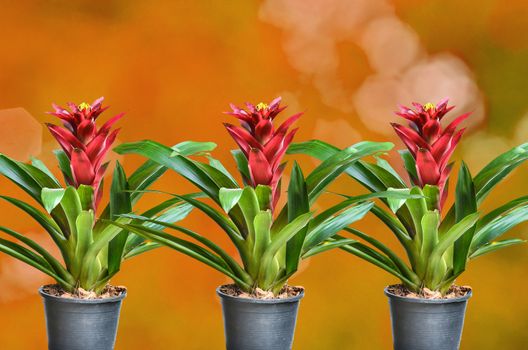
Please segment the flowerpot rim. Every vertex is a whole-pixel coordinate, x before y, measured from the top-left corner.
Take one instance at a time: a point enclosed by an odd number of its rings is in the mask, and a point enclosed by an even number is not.
[[[70,298],[65,298],[57,296],[52,295],[44,291],[44,286],[41,286],[38,291],[41,296],[45,299],[53,300],[59,302],[63,303],[86,304],[100,304],[117,302],[122,300],[128,295],[126,290],[122,293],[120,295],[108,298],[92,299]]]
[[[229,295],[221,291],[221,288],[225,285],[220,285],[222,286],[217,287],[216,292],[219,297],[223,299],[231,300],[242,303],[259,304],[274,304],[291,303],[296,302],[304,297],[304,289],[297,295],[292,297],[280,299],[266,299],[246,298],[235,296]]]
[[[468,299],[472,297],[472,289],[465,295],[461,297],[446,299],[433,299],[417,298],[413,298],[395,295],[388,290],[389,286],[384,289],[384,293],[389,299],[393,299],[409,303],[424,304],[444,304],[464,302],[468,300]]]

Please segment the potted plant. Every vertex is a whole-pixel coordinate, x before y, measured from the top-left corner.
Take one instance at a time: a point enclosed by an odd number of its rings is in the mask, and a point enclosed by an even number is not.
[[[458,286],[453,283],[464,272],[469,261],[488,253],[523,242],[519,239],[497,240],[501,235],[528,218],[528,197],[520,197],[486,213],[480,211],[480,205],[497,184],[528,158],[528,144],[520,145],[497,157],[473,177],[465,163],[460,166],[454,195],[455,199],[451,206],[447,205],[448,183],[453,164],[449,160],[465,129],[456,131],[459,125],[469,114],[459,116],[446,126],[442,127],[442,119],[452,108],[445,99],[437,105],[429,103],[424,105],[414,104],[414,109],[402,107],[397,114],[408,120],[409,127],[393,123],[394,129],[408,149],[400,152],[410,181],[410,186],[383,158],[374,163],[360,161],[351,165],[347,173],[370,191],[374,193],[389,189],[419,196],[415,198],[399,199],[381,199],[388,209],[375,205],[371,212],[384,223],[401,244],[407,256],[408,263],[379,240],[361,231],[351,228],[344,229],[359,240],[341,248],[385,270],[399,279],[402,284],[386,287],[385,292],[389,299],[392,322],[394,348],[398,350],[429,349],[459,349],[467,300],[472,296],[471,288]],[[289,154],[306,153],[323,160],[339,152],[338,148],[320,141],[311,141],[303,144],[295,144],[290,147]],[[345,238],[336,236],[327,244],[336,244]]]
[[[185,237],[180,237],[136,223],[116,225],[156,243],[163,244],[206,264],[232,279],[235,284],[218,287],[217,292],[222,302],[227,349],[291,349],[299,301],[304,295],[304,289],[287,285],[287,281],[297,270],[301,259],[350,242],[324,243],[329,237],[363,217],[374,204],[366,199],[388,194],[378,194],[347,199],[316,215],[311,212],[311,206],[333,180],[358,159],[391,149],[393,144],[364,142],[335,153],[305,177],[297,163],[293,165],[288,187],[287,202],[281,209],[278,204],[281,193],[281,181],[285,166],[283,157],[297,129],[287,131],[302,114],[292,115],[277,128],[274,124],[277,116],[283,109],[278,98],[268,104],[260,103],[255,106],[248,103],[246,111],[233,105],[230,113],[240,121],[241,127],[225,123],[227,130],[239,147],[233,154],[243,181],[242,187],[219,161],[210,157],[208,162],[197,161],[175,153],[169,148],[153,141],[145,141],[120,145],[114,150],[121,154],[139,154],[175,171],[200,189],[202,195],[210,199],[217,208],[195,197],[174,195],[197,209],[216,222],[237,249],[241,263],[205,236],[182,226],[164,223],[134,215],[126,215],[125,217],[159,225],[177,231]]]
[[[110,286],[109,281],[120,269],[122,261],[160,246],[110,224],[113,220],[124,224],[135,221],[117,215],[128,213],[147,187],[167,170],[154,162],[146,162],[128,178],[118,161],[115,166],[110,192],[109,204],[98,212],[103,191],[103,176],[109,163],[103,161],[119,130],[112,130],[112,125],[121,118],[122,114],[116,115],[98,128],[95,121],[107,107],[102,107],[103,97],[93,103],[69,104],[70,110],[54,105],[54,110],[51,114],[61,119],[63,126],[48,124],[48,129],[62,147],[55,154],[66,185],[62,184],[40,160],[33,159],[31,164],[21,163],[0,153],[0,173],[10,180],[30,195],[42,209],[18,199],[2,195],[0,198],[21,209],[39,224],[51,238],[61,253],[62,262],[41,246],[24,235],[1,225],[0,230],[15,240],[0,238],[0,251],[24,262],[52,277],[58,284],[42,286],[39,291],[44,300],[49,350],[74,350],[113,349],[115,340],[121,302],[126,295],[126,288]],[[141,214],[162,222],[174,222],[186,216],[193,207],[178,200],[171,199]],[[175,151],[184,154],[212,150],[215,144],[186,142],[176,146]]]

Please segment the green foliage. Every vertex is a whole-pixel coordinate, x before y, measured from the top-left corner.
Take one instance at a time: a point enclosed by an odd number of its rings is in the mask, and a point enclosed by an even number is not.
[[[288,187],[288,201],[284,208],[271,210],[272,191],[268,186],[239,186],[232,175],[216,160],[210,158],[208,164],[197,161],[180,154],[174,154],[170,148],[153,141],[143,141],[121,145],[115,149],[120,154],[139,154],[174,171],[195,185],[216,204],[218,208],[192,197],[174,195],[212,219],[228,236],[240,255],[240,264],[225,251],[201,234],[180,226],[164,224],[156,220],[130,215],[123,216],[137,221],[141,224],[115,224],[121,228],[139,235],[152,242],[170,247],[203,263],[230,277],[243,290],[251,292],[257,288],[274,292],[280,291],[286,282],[297,270],[301,259],[350,243],[352,240],[347,239],[326,243],[340,231],[365,216],[373,205],[368,199],[383,196],[408,197],[408,195],[388,191],[379,195],[349,198],[314,217],[310,208],[315,201],[338,176],[361,158],[387,151],[394,146],[389,143],[363,142],[336,153],[323,162],[305,177],[298,165],[294,163]],[[240,151],[234,151],[233,156],[243,180],[244,185],[248,184],[249,174],[247,160]],[[180,238],[165,232],[164,228],[172,229],[186,237]],[[161,226],[157,228],[147,227],[145,222]]]
[[[335,236],[328,239],[320,246],[320,250],[336,245],[349,252],[381,268],[400,279],[404,285],[418,293],[424,287],[442,292],[446,292],[458,276],[464,271],[469,260],[497,250],[524,242],[520,239],[508,239],[500,241],[495,240],[517,225],[528,220],[528,197],[522,197],[507,203],[484,215],[479,214],[478,207],[495,186],[528,158],[528,144],[523,144],[497,157],[473,177],[465,163],[460,167],[455,193],[455,202],[443,219],[437,208],[439,201],[438,187],[426,185],[423,189],[415,186],[408,187],[386,161],[373,164],[361,160],[353,164],[346,170],[347,174],[373,193],[382,193],[389,190],[405,194],[416,195],[411,198],[381,197],[382,201],[389,210],[375,205],[371,211],[388,227],[402,245],[407,255],[407,264],[390,249],[378,240],[360,231],[349,228],[343,228],[361,241]],[[293,144],[288,149],[289,154],[307,154],[324,162],[340,152],[338,148],[318,140]],[[417,176],[414,160],[407,150],[399,152],[413,184]]]
[[[77,188],[70,186],[63,187],[41,161],[33,159],[31,165],[15,161],[4,155],[0,155],[0,173],[17,185],[30,195],[42,209],[33,206],[15,198],[4,196],[0,198],[22,210],[32,218],[47,232],[59,249],[62,256],[62,263],[34,241],[20,233],[5,227],[0,227],[0,230],[15,240],[0,239],[0,251],[20,260],[51,276],[66,290],[72,292],[79,288],[89,291],[100,292],[119,270],[123,260],[156,248],[161,245],[146,241],[141,237],[112,224],[125,224],[152,227],[151,223],[121,216],[131,212],[133,206],[148,187],[165,172],[166,168],[152,161],[147,161],[128,178],[120,164],[116,164],[110,190],[110,202],[97,219],[93,209],[94,198],[93,187],[81,185]],[[164,223],[173,223],[185,218],[192,208],[181,199],[171,199],[143,213],[142,217]],[[184,142],[176,146],[173,151],[182,154],[188,155],[212,150],[216,145],[208,143]],[[55,151],[59,166],[67,182],[71,177],[69,161],[63,151]]]

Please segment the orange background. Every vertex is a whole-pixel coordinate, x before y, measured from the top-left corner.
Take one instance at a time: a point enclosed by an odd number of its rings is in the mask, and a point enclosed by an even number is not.
[[[219,146],[214,155],[234,170],[228,151],[234,145],[220,123],[229,118],[220,114],[232,103],[268,101],[280,94],[290,106],[287,112],[305,111],[296,141],[320,138],[344,147],[361,139],[397,141],[387,125],[397,119],[392,113],[398,103],[435,101],[450,95],[459,112],[474,111],[469,132],[454,159],[464,158],[475,172],[495,155],[528,139],[528,6],[526,1],[382,0],[142,1],[113,0],[109,1],[6,1],[0,1],[0,151],[23,161],[33,154],[55,167],[50,151],[57,145],[39,124],[53,119],[42,112],[50,110],[50,103],[91,101],[102,95],[112,107],[105,117],[124,111],[128,114],[121,122],[120,142],[151,138],[168,145],[186,140],[215,141]],[[220,306],[213,289],[227,280],[223,276],[166,248],[127,261],[114,283],[129,287],[121,317],[116,349],[221,349],[224,343]],[[308,261],[291,283],[307,287],[300,312],[294,348],[299,349],[389,349],[391,342],[388,308],[382,287],[396,281],[386,273],[343,252],[335,251]],[[467,314],[462,349],[523,349],[528,345],[528,304],[524,295],[528,252],[524,245],[476,260],[458,282],[475,288]],[[42,349],[46,341],[43,308],[36,288],[49,280],[10,258],[0,256],[0,349]],[[47,239],[40,229],[17,210],[3,203],[0,212],[0,224],[26,232],[44,245]],[[526,165],[500,186],[484,207],[526,194]],[[214,224],[195,213],[187,221],[192,227],[222,243],[228,243]],[[164,177],[155,188],[181,193],[195,190],[172,174]],[[379,222],[369,218],[357,226],[396,246],[392,237]],[[362,189],[345,178],[331,189],[356,194]],[[24,196],[2,178],[1,194]],[[123,161],[129,172],[140,164],[140,158],[128,157]],[[520,226],[506,236],[528,238]],[[150,196],[139,204],[144,209],[160,199]],[[309,170],[316,163],[301,157],[302,165]]]

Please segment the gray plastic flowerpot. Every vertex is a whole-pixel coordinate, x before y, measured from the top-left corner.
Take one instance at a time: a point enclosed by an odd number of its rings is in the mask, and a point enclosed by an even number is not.
[[[297,296],[285,299],[271,299],[267,300],[243,298],[231,296],[221,292],[220,287],[216,289],[222,303],[226,346],[226,350],[290,350],[292,347],[299,304],[304,295],[304,291]]]
[[[391,315],[394,350],[459,350],[462,333],[467,302],[472,295],[471,291],[463,297],[451,299],[425,299],[409,298],[395,295],[389,292],[386,287],[385,292],[389,300]]]
[[[122,301],[126,296],[126,292],[116,297],[101,299],[88,299],[62,298],[48,294],[40,287],[39,292],[43,299],[45,310],[49,350],[113,350],[115,342],[120,311]]]

